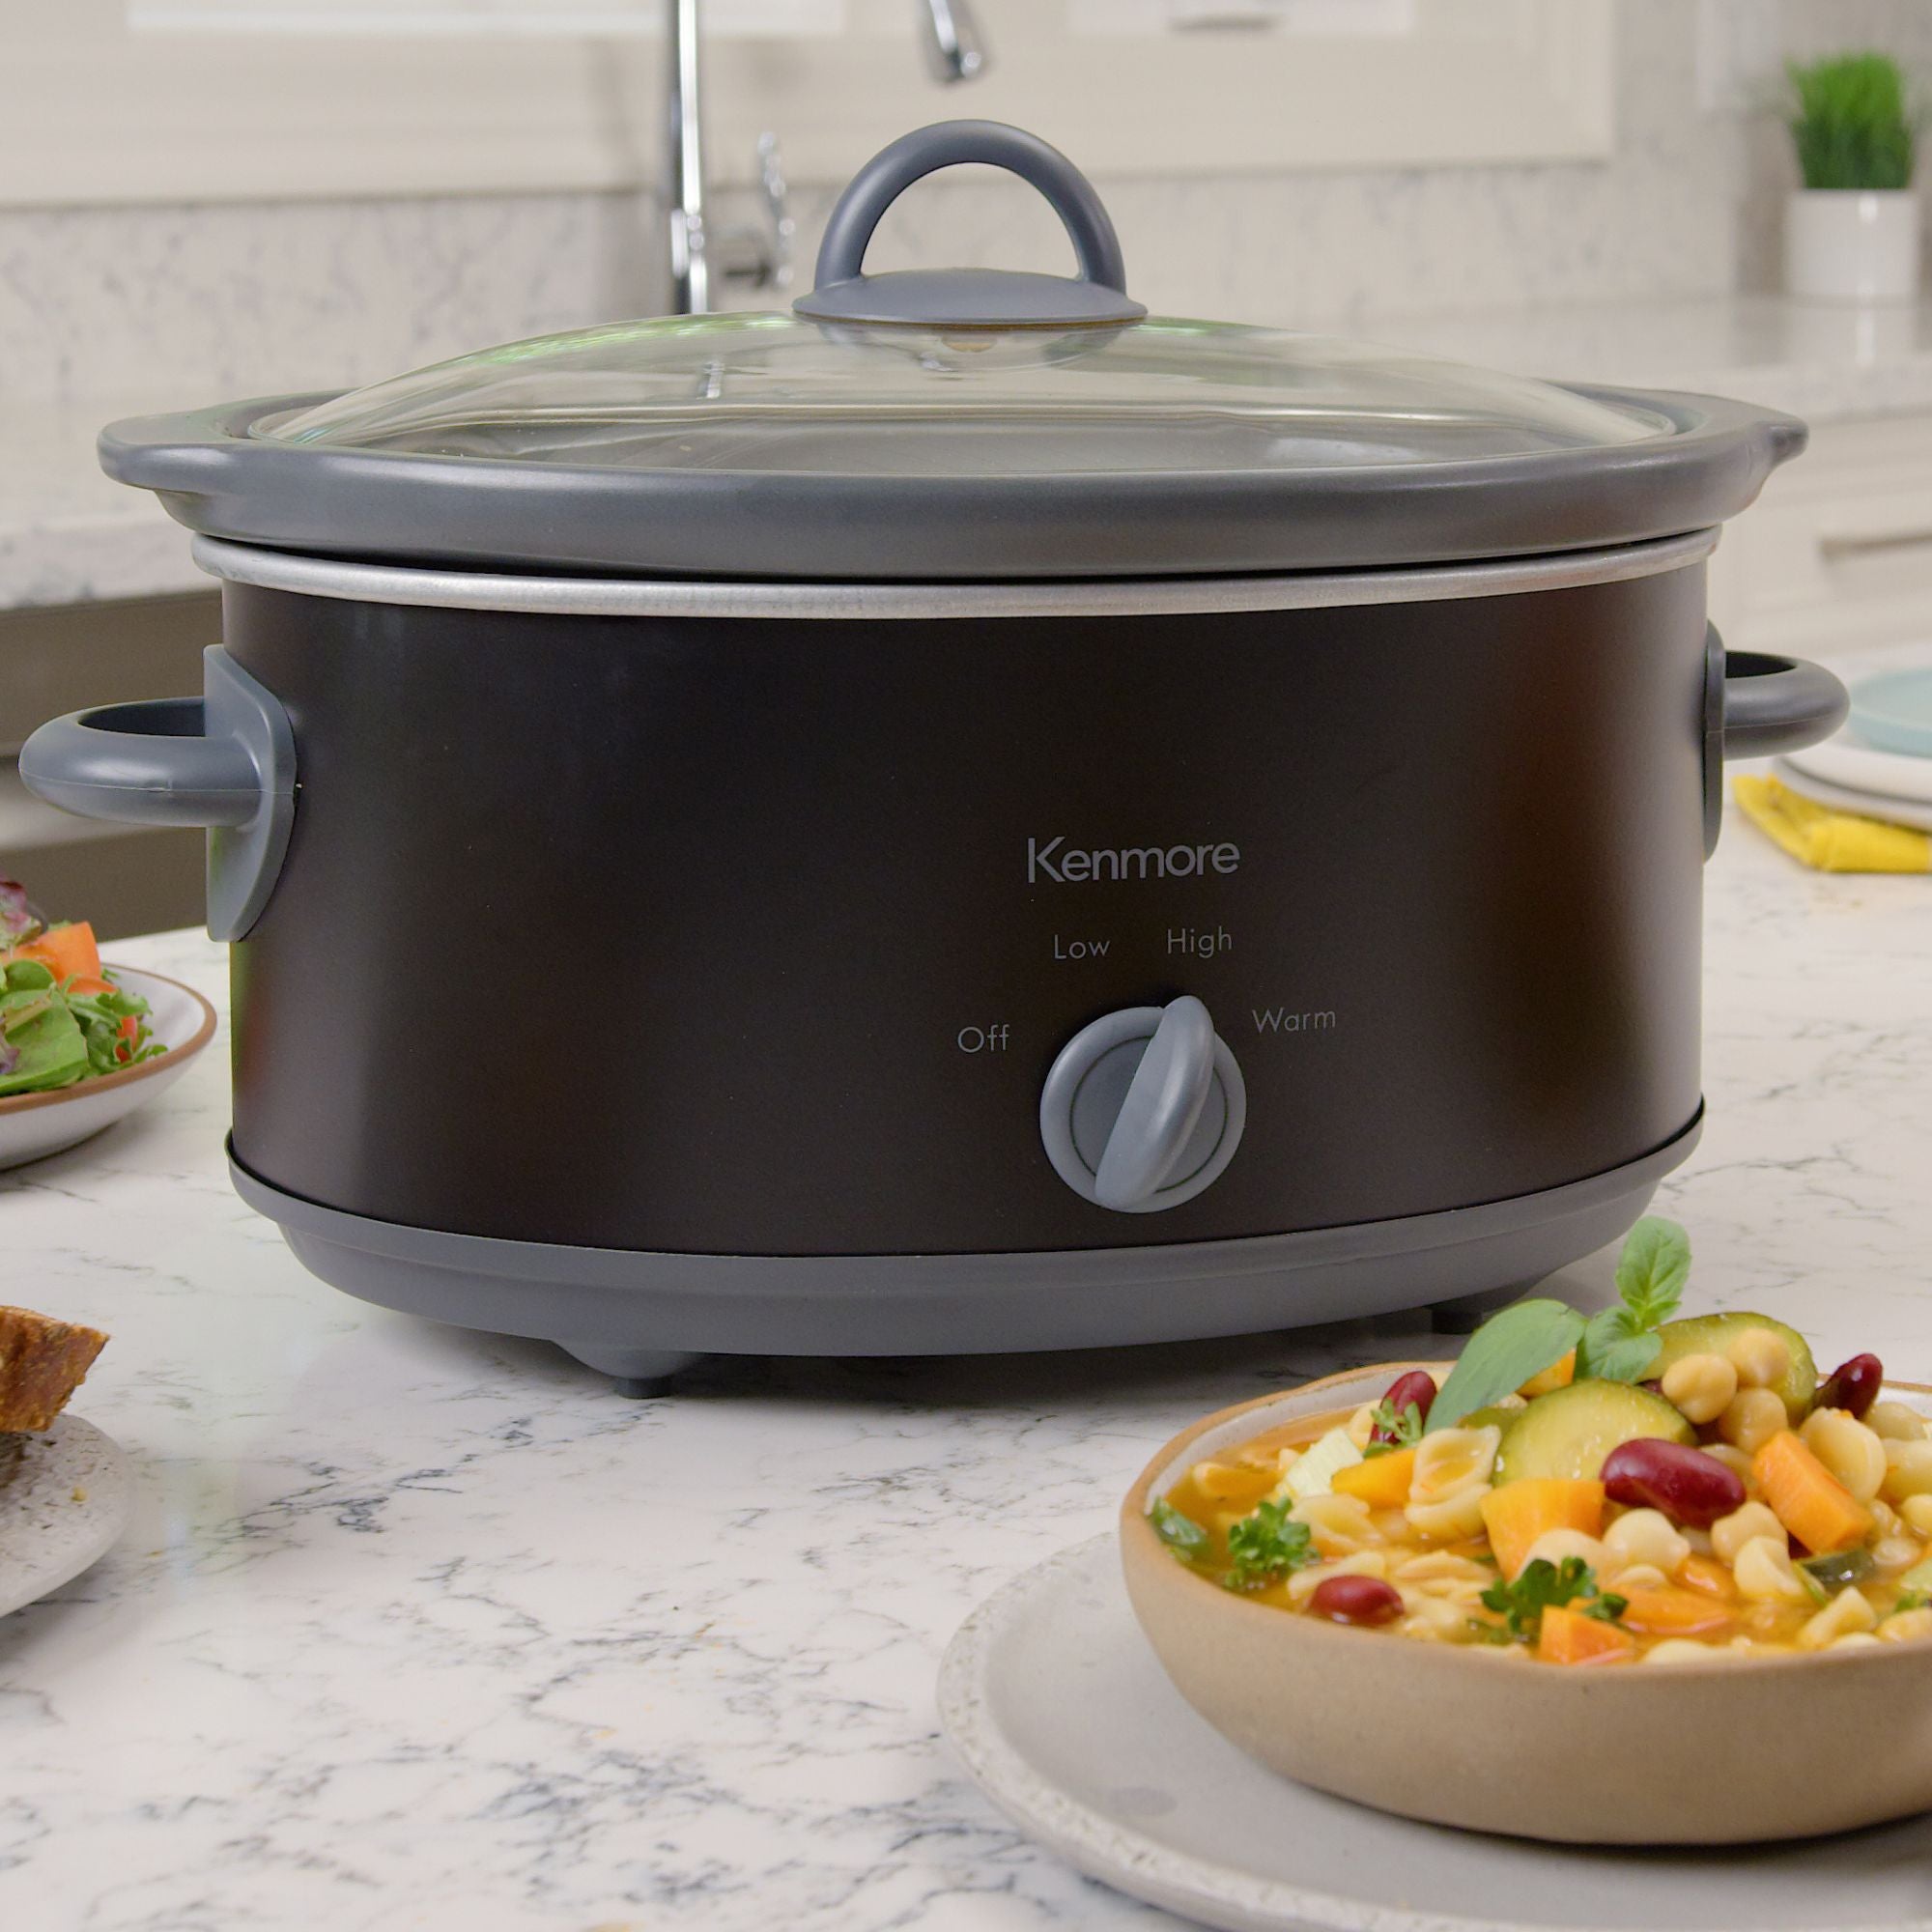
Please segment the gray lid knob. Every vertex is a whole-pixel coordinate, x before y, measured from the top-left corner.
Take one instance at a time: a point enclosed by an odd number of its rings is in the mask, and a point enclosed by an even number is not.
[[[1083,1198],[1119,1212],[1155,1212],[1192,1199],[1220,1176],[1236,1148],[1245,1123],[1245,1092],[1238,1067],[1200,999],[1184,995],[1166,1006],[1130,1009],[1110,1013],[1083,1028],[1057,1057],[1041,1094],[1040,1124],[1044,1149],[1061,1178]]]
[[[1125,295],[1122,254],[1114,226],[1093,186],[1065,155],[1025,130],[991,121],[958,120],[917,129],[888,146],[863,167],[841,194],[829,219],[817,262],[815,287],[792,304],[798,313],[820,321],[952,327],[1117,325],[1141,320],[1147,309]],[[862,267],[872,233],[891,203],[911,185],[941,168],[965,162],[1004,167],[1040,190],[1061,218],[1076,252],[1078,277],[982,270],[918,270],[867,276]]]

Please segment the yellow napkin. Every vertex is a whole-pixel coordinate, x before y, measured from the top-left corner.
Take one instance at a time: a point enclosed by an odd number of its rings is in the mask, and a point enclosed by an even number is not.
[[[1833,810],[1801,795],[1775,779],[1741,775],[1734,780],[1736,796],[1744,811],[1784,850],[1804,865],[1824,871],[1917,873],[1932,872],[1932,834]]]

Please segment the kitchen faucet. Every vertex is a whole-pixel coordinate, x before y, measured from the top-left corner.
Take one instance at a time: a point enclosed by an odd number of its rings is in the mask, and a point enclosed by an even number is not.
[[[699,0],[668,0],[667,125],[668,151],[667,188],[671,313],[709,313],[713,279],[738,279],[781,293],[790,283],[794,221],[788,210],[788,189],[776,134],[766,131],[757,140],[759,185],[766,216],[763,230],[744,224],[713,232],[707,226],[702,124]],[[917,17],[929,70],[935,79],[948,83],[974,79],[985,71],[986,57],[968,0],[917,0]]]

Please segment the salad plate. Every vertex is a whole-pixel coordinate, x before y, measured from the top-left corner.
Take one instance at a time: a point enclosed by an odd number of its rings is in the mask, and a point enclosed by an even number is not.
[[[122,988],[148,1001],[148,1025],[166,1051],[126,1068],[45,1093],[31,1093],[0,1098],[0,1169],[11,1168],[69,1149],[110,1126],[158,1095],[177,1080],[214,1037],[215,1010],[199,992],[175,980],[145,970],[110,965],[107,969]]]
[[[1917,757],[1932,756],[1932,667],[1916,667],[1883,672],[1861,681],[1851,689],[1850,726],[1863,742],[1878,751]]]
[[[1171,1684],[1135,1620],[1122,1583],[1118,1539],[1106,1534],[1063,1552],[1004,1587],[970,1616],[948,1647],[939,1684],[940,1719],[980,1790],[1025,1833],[1094,1879],[1200,1923],[1236,1932],[1932,1932],[1932,1816],[1833,1837],[1714,1850],[1589,1848],[1502,1837],[1411,1822],[1298,1785],[1263,1768],[1195,1713]]]
[[[130,1513],[134,1490],[127,1453],[99,1429],[73,1415],[62,1415],[43,1433],[0,1435],[0,1617],[41,1598],[78,1576],[99,1558],[122,1534]]]

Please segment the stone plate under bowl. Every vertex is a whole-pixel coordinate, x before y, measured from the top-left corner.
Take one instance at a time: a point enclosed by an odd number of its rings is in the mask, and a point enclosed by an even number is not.
[[[1569,1669],[1538,1665],[1487,1647],[1436,1644],[1293,1614],[1225,1590],[1175,1559],[1151,1528],[1147,1513],[1193,1463],[1277,1426],[1380,1397],[1403,1368],[1442,1364],[1385,1364],[1330,1378],[1209,1415],[1166,1444],[1128,1493],[1121,1517],[1121,1555],[1132,1608],[1163,1667],[1189,1704],[1241,1749],[1285,1776],[1412,1819],[1560,1842],[1633,1845],[1715,1845],[1834,1833],[1932,1809],[1932,1641],[1769,1658],[1724,1656],[1674,1665]],[[1888,1383],[1886,1393],[1924,1411],[1928,1390]]]
[[[1026,1834],[1082,1872],[1134,1897],[1228,1932],[1932,1932],[1932,1815],[1839,1836],[1718,1849],[1580,1847],[1459,1831],[1399,1818],[1282,1778],[1235,1747],[1181,1699],[1137,1626],[1122,1584],[1117,1537],[1108,1534],[1063,1551],[1003,1586],[968,1617],[949,1646],[939,1680],[939,1714],[948,1737],[986,1797]],[[1146,1915],[1003,1859],[1003,1885],[1042,1922],[1142,1928]],[[1802,1741],[1769,1741],[1780,1750],[1803,1777]]]
[[[215,1011],[200,993],[164,976],[110,963],[106,969],[123,988],[147,1000],[151,1009],[149,1025],[168,1051],[138,1065],[51,1092],[0,1097],[0,1169],[10,1168],[66,1150],[106,1128],[166,1091],[214,1037]]]

